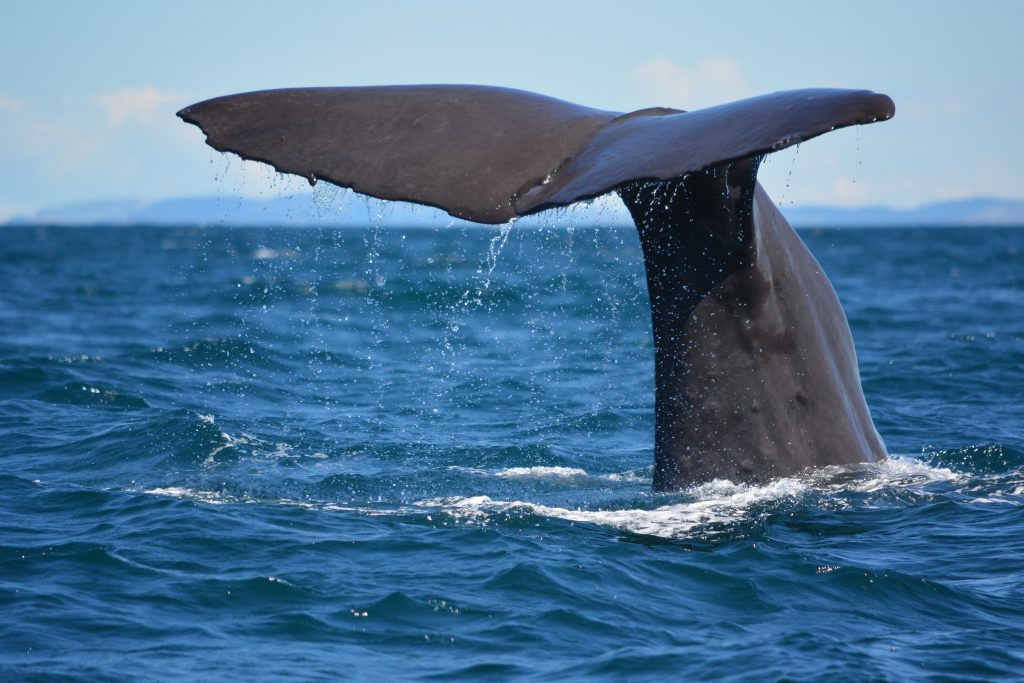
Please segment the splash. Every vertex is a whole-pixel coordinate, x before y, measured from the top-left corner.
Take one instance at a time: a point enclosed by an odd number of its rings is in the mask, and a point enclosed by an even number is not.
[[[507,243],[510,234],[517,219],[513,219],[499,226],[499,233],[490,240],[488,248],[487,263],[487,271],[483,285],[483,290],[488,290],[490,286],[491,277],[496,266],[500,255]]]
[[[739,527],[760,521],[779,509],[808,505],[824,509],[868,509],[877,506],[878,495],[866,498],[864,494],[881,494],[899,499],[905,494],[928,497],[933,487],[949,485],[967,493],[973,475],[930,465],[914,458],[894,456],[880,464],[823,468],[798,478],[783,478],[758,486],[716,480],[680,493],[685,500],[653,508],[638,507],[589,509],[564,507],[521,500],[497,500],[485,495],[456,496],[420,501],[416,506],[440,509],[459,523],[488,525],[503,517],[529,515],[595,525],[629,533],[675,540],[692,539],[708,540],[731,533]],[[549,467],[522,467],[491,472],[467,470],[505,478],[577,478],[590,476],[586,471],[575,468]],[[1001,495],[984,498],[971,498],[971,502],[1017,503]],[[637,476],[601,475],[606,481],[637,481]]]
[[[717,480],[692,490],[694,500],[650,509],[638,508],[616,509],[572,509],[523,501],[499,501],[485,495],[421,501],[418,505],[441,508],[458,521],[466,523],[488,523],[494,515],[527,514],[579,523],[586,523],[641,535],[673,539],[701,537],[706,538],[722,533],[724,528],[734,527],[759,515],[759,506],[797,498],[806,492],[807,484],[793,479],[782,479],[761,487],[737,485],[726,481]]]

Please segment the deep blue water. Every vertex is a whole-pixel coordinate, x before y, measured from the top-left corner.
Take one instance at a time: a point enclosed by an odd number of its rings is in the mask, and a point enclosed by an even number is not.
[[[675,494],[651,494],[653,351],[638,240],[632,231],[568,226],[543,229],[309,229],[3,228],[0,241],[0,674],[2,680],[322,679],[852,680],[1020,678],[1024,656],[1024,229],[829,230],[802,233],[836,285],[853,327],[868,403],[893,460],[754,487],[718,482]]]

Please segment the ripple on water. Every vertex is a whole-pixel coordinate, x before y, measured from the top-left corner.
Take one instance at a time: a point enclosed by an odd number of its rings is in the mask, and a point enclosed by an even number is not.
[[[688,679],[1014,679],[1023,668],[1024,450],[1018,433],[1024,335],[1016,318],[1022,231],[825,231],[806,237],[835,282],[854,329],[864,386],[878,426],[896,457],[878,465],[832,468],[752,487],[721,481],[672,493],[651,493],[652,412],[650,322],[635,230],[488,230],[25,230],[8,227],[0,247],[0,373],[0,607],[4,674],[9,678],[256,679],[294,677],[359,680],[521,678]]]

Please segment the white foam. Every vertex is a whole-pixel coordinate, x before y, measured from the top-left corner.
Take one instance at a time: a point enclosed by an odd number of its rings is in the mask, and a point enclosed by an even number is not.
[[[1017,475],[1008,476],[1004,475],[990,475],[984,479],[989,479],[966,490],[971,493],[981,494],[969,500],[971,503],[1007,505],[1016,507],[1024,504],[1024,484]]]
[[[236,496],[215,491],[206,491],[173,486],[152,488],[141,492],[145,494],[189,500],[212,505],[225,505],[229,504],[240,505],[275,505],[300,508],[308,510],[320,510],[336,512],[356,512],[363,515],[374,516],[400,515],[410,513],[409,507],[383,508],[366,506],[362,507],[322,501],[309,501],[286,498],[258,498],[247,495]]]
[[[495,476],[503,478],[551,478],[566,479],[580,477],[585,477],[589,474],[584,469],[568,467],[554,466],[534,466],[530,467],[515,467],[502,469],[496,472]]]
[[[650,481],[649,477],[638,476],[634,471],[593,475],[581,468],[558,466],[546,466],[512,467],[493,471],[477,468],[454,465],[447,468],[451,470],[481,476],[511,479],[570,479],[591,477],[616,482],[643,483]]]
[[[316,452],[309,454],[296,453],[291,444],[283,442],[272,442],[247,432],[243,432],[237,437],[219,429],[219,435],[222,442],[211,450],[207,455],[202,464],[207,467],[217,464],[215,456],[226,449],[241,446],[248,446],[253,455],[271,458],[297,458],[306,457],[318,459],[328,459],[330,455],[320,452]],[[197,414],[198,419],[202,422],[216,427],[215,417],[210,414]]]
[[[946,468],[931,466],[915,458],[902,456],[892,456],[872,467],[875,477],[847,482],[832,490],[845,490],[869,493],[886,489],[899,488],[906,489],[919,487],[940,482],[949,482],[960,483],[968,480],[969,474],[958,473]],[[821,471],[828,476],[829,469]]]
[[[611,527],[639,534],[677,539],[691,537],[716,525],[735,525],[748,519],[755,505],[801,495],[808,488],[806,484],[794,479],[781,479],[764,486],[746,486],[718,480],[693,489],[696,500],[649,509],[593,510],[564,508],[521,501],[499,501],[486,496],[456,497],[421,501],[415,505],[422,507],[440,508],[458,520],[485,523],[492,515],[516,512],[524,512],[546,517]]]
[[[218,492],[208,491],[199,491],[183,487],[161,487],[142,491],[146,494],[189,500],[215,505],[221,505],[231,503],[237,501],[223,495]]]
[[[615,482],[644,483],[650,483],[650,477],[638,475],[635,471],[624,471],[626,472],[604,474],[600,476],[604,479]]]
[[[877,465],[858,465],[853,469],[840,467],[817,470],[801,478],[780,479],[761,486],[738,484],[723,480],[716,480],[681,493],[685,501],[653,508],[599,509],[570,508],[519,500],[496,500],[487,495],[457,496],[424,500],[408,505],[373,504],[369,499],[366,505],[338,502],[279,499],[262,499],[173,486],[148,489],[144,493],[192,500],[213,505],[234,504],[270,504],[374,516],[422,514],[431,522],[433,513],[444,512],[456,523],[487,524],[501,516],[528,514],[578,523],[587,523],[645,535],[674,539],[705,538],[723,533],[764,513],[762,506],[801,498],[809,494],[826,497],[819,504],[842,508],[855,504],[846,494],[872,493],[887,490],[924,490],[928,485],[943,482],[961,483],[972,480],[972,475],[928,465],[913,457],[895,456]],[[648,482],[633,472],[592,476],[580,468],[541,466],[506,468],[494,471],[452,465],[450,469],[488,477],[570,479],[579,477]],[[1024,485],[1017,479],[1008,482],[1013,488],[1003,493],[991,493],[982,485],[972,503],[1022,505],[1024,501],[1014,499],[1024,495]]]
[[[1001,497],[979,497],[971,499],[969,502],[973,504],[990,504],[1007,505],[1015,507],[1020,506],[1023,502],[1015,500]]]
[[[648,509],[639,508],[603,510],[572,509],[523,501],[503,501],[484,496],[453,497],[421,501],[416,506],[439,508],[461,521],[484,524],[495,515],[519,512],[557,519],[600,525],[640,534],[676,539],[706,535],[722,526],[729,527],[749,521],[761,505],[797,498],[815,491],[828,495],[830,505],[845,507],[849,505],[842,493],[868,493],[891,489],[920,489],[934,483],[966,481],[970,476],[941,467],[931,466],[915,458],[894,456],[883,462],[852,473],[849,468],[826,468],[815,471],[804,477],[780,479],[761,486],[745,485],[719,479],[696,487],[687,492],[694,500]],[[590,476],[577,468],[534,468],[510,468],[500,471],[496,476]],[[599,476],[607,480],[647,481],[632,472]]]

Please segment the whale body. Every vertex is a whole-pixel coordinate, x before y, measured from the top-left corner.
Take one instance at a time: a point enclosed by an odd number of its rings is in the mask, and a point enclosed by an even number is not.
[[[877,461],[887,456],[863,396],[852,335],[837,296],[819,264],[755,179],[763,156],[837,128],[891,119],[895,107],[889,97],[863,90],[811,89],[774,93],[691,112],[658,107],[624,114],[593,109],[524,91],[482,86],[439,85],[284,89],[230,95],[191,105],[177,115],[203,130],[211,147],[270,164],[280,172],[298,174],[313,183],[322,180],[382,199],[409,201],[439,207],[455,217],[493,224],[613,192],[621,196],[638,229],[646,268],[655,346],[655,435],[653,488],[671,490],[716,479],[748,483],[797,474],[807,468]]]

